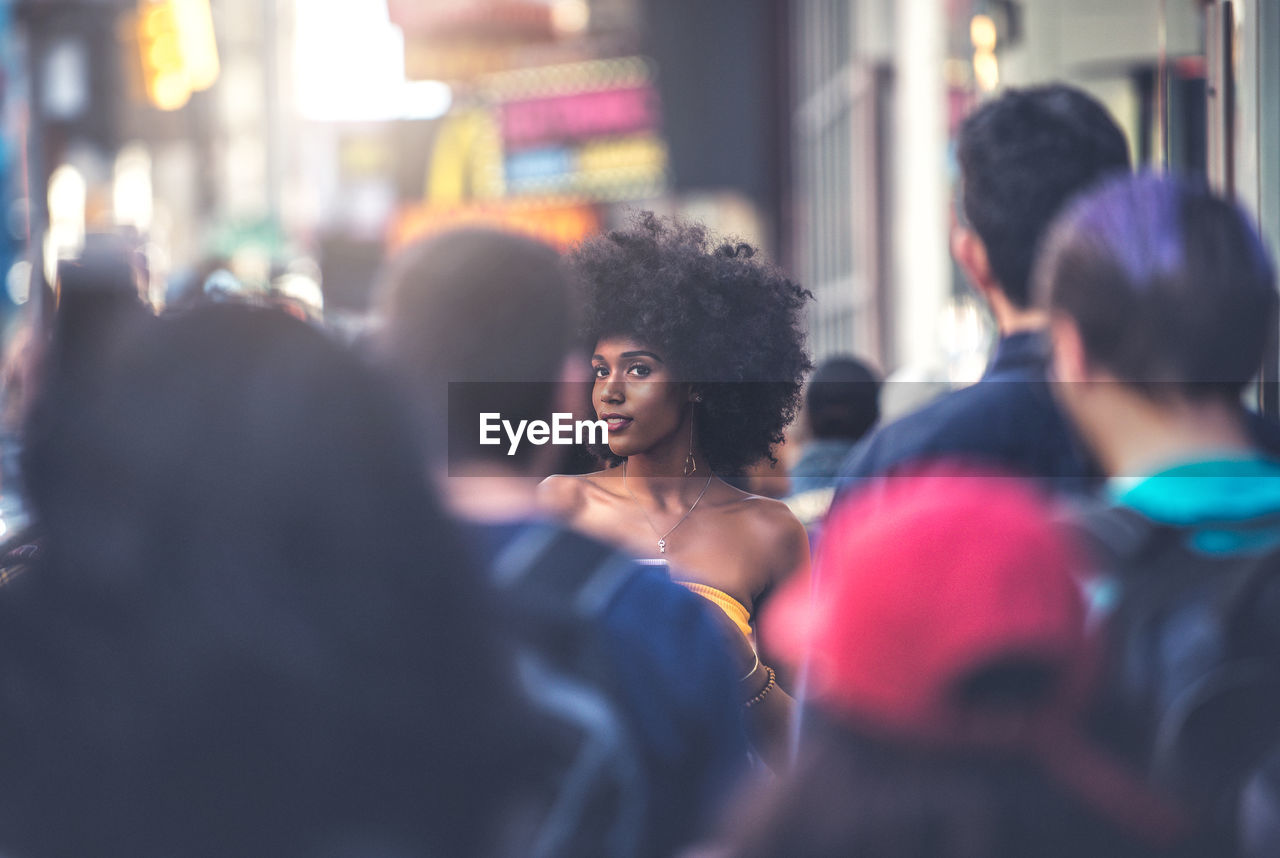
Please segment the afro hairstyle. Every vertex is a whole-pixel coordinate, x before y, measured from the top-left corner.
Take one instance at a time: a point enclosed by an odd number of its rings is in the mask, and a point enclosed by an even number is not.
[[[803,376],[812,366],[805,348],[800,313],[812,294],[756,255],[756,249],[744,242],[715,243],[703,224],[638,212],[627,225],[585,241],[570,254],[570,263],[583,294],[582,342],[590,350],[603,338],[628,337],[659,351],[678,379],[703,395],[694,429],[712,470],[723,475],[738,474],[770,454],[797,412]],[[593,452],[609,465],[622,461],[601,444]]]

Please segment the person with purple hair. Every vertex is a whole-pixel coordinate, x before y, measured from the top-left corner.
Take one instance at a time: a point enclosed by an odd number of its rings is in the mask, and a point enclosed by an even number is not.
[[[1276,819],[1280,726],[1280,461],[1262,450],[1240,396],[1262,363],[1268,338],[1274,335],[1278,304],[1274,268],[1246,215],[1232,203],[1195,184],[1153,174],[1109,182],[1068,209],[1050,233],[1034,277],[1041,304],[1049,313],[1054,349],[1054,393],[1109,477],[1103,504],[1080,514],[1077,523],[1094,548],[1101,574],[1094,599],[1110,633],[1106,704],[1098,712],[1098,729],[1163,787],[1199,809],[1218,854],[1230,854],[1242,789]],[[1270,775],[1257,765],[1271,751]],[[1268,852],[1280,844],[1273,829]]]

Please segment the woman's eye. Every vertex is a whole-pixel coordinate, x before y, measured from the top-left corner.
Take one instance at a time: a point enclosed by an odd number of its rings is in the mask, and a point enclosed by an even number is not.
[[[629,372],[638,377],[647,377],[651,372],[651,368],[644,364],[634,364],[629,368]]]
[[[593,377],[597,379],[602,379],[608,376],[609,372],[608,367],[601,365],[597,365],[592,368]]]

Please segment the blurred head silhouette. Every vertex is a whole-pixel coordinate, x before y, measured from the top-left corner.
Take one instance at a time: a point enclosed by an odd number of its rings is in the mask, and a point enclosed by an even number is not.
[[[1257,370],[1276,315],[1275,271],[1257,234],[1240,208],[1202,186],[1175,178],[1146,174],[1112,181],[1074,204],[1054,227],[1037,272],[1043,301],[1062,323],[1075,331],[1086,360],[1118,381],[1158,399],[1166,395],[1234,400]]]
[[[958,224],[952,235],[952,252],[971,282],[991,306],[1002,325],[1031,307],[1030,282],[1035,254],[1054,217],[1070,199],[1114,173],[1128,171],[1130,160],[1124,134],[1099,102],[1082,91],[1064,84],[1010,90],[981,106],[964,121],[957,138],[957,153],[962,181]]]
[[[86,384],[66,389],[54,373],[32,415],[26,464],[32,502],[47,539],[47,563],[1,602],[9,783],[0,831],[24,855],[327,854],[345,842],[407,855],[467,854],[496,827],[490,811],[521,767],[499,651],[468,562],[419,476],[412,441],[389,393],[371,372],[318,331],[277,311],[222,305],[202,308],[114,338]]]
[[[804,407],[814,438],[857,441],[873,427],[880,417],[879,403],[880,381],[876,374],[863,362],[851,356],[837,356],[824,361],[817,367],[805,390]]]
[[[1151,438],[1168,437],[1191,416],[1204,434],[1208,419],[1219,418],[1214,438],[1203,437],[1201,446],[1225,448],[1242,442],[1228,424],[1238,418],[1240,394],[1262,364],[1266,341],[1274,332],[1277,309],[1275,270],[1253,226],[1240,208],[1204,187],[1179,179],[1149,174],[1113,180],[1073,204],[1054,227],[1037,268],[1038,296],[1050,313],[1054,345],[1055,392],[1110,472],[1136,467],[1151,448]],[[1127,441],[1140,438],[1137,457],[1124,450]]]
[[[52,321],[49,353],[46,363],[66,380],[78,374],[83,366],[97,361],[113,331],[120,326],[151,314],[151,309],[144,301],[140,292],[139,256],[124,238],[112,234],[94,233],[86,236],[84,248],[78,258],[59,261],[56,288],[56,306]]]
[[[585,380],[585,356],[571,362],[577,372],[568,373],[576,313],[567,274],[555,249],[533,238],[497,229],[470,227],[427,238],[405,249],[391,266],[382,307],[385,327],[382,345],[390,366],[401,381],[423,429],[426,448],[441,450],[446,437],[451,466],[482,462],[491,467],[549,473],[557,447],[524,445],[510,456],[505,445],[479,445],[479,414],[494,411],[515,423],[521,420],[549,420],[557,405],[569,401],[561,383],[571,377]]]

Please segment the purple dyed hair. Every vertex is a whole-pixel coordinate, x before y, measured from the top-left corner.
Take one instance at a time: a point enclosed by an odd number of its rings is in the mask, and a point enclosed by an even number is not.
[[[1196,183],[1151,173],[1114,179],[1070,205],[1053,227],[1036,269],[1035,284],[1041,304],[1076,321],[1088,357],[1123,381],[1159,396],[1175,390],[1185,395],[1237,395],[1262,362],[1265,343],[1275,324],[1277,302],[1274,268],[1255,229],[1241,208]]]

